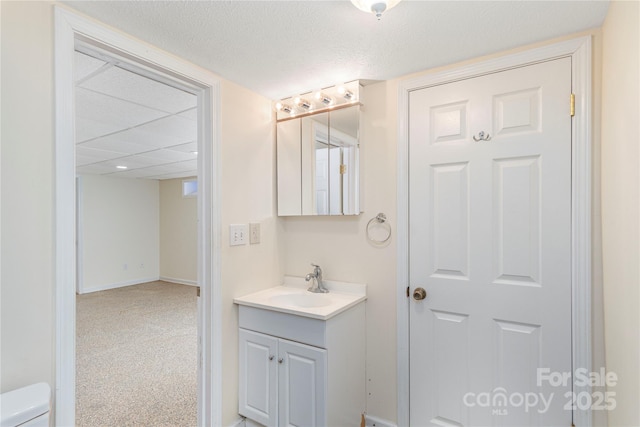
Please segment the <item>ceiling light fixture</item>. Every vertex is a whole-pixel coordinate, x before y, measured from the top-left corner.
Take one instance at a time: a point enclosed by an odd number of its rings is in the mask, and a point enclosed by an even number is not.
[[[128,169],[128,167],[123,165],[119,165],[115,167],[118,169],[123,170]]]
[[[361,102],[361,90],[362,86],[358,80],[353,80],[331,86],[321,86],[314,91],[302,92],[290,97],[274,100],[272,104],[276,114],[276,120],[287,120],[300,115],[308,115],[328,111],[335,108],[346,107]]]
[[[401,0],[351,0],[352,3],[359,9],[365,12],[372,13],[380,20],[382,13],[396,6]]]

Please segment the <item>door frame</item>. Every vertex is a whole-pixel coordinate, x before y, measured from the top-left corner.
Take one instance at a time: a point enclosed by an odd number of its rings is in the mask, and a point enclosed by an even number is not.
[[[568,57],[572,58],[572,91],[575,96],[575,115],[572,120],[571,181],[571,212],[572,342],[572,358],[573,370],[580,368],[592,371],[591,324],[591,207],[592,175],[591,168],[592,146],[591,112],[592,104],[592,42],[590,36],[585,36],[456,68],[405,80],[399,83],[398,100],[398,170],[397,193],[398,202],[397,289],[397,379],[398,383],[397,406],[398,425],[410,426],[409,317],[409,303],[407,287],[412,285],[409,281],[409,141],[408,133],[409,117],[409,95],[412,91],[480,76],[558,58]],[[590,427],[592,423],[591,410],[573,410],[573,423],[578,426]],[[591,393],[591,387],[574,385],[573,390],[576,395],[581,392]]]
[[[212,378],[222,378],[221,345],[221,316],[220,177],[220,82],[216,75],[150,45],[84,16],[63,6],[55,5],[54,9],[55,19],[54,59],[55,115],[55,371],[55,425],[75,425],[75,370],[76,216],[74,98],[73,70],[75,43],[81,41],[112,52],[151,72],[158,72],[179,84],[192,88],[198,97],[198,242],[198,281],[201,291],[201,314],[198,326],[201,339],[199,346],[198,409],[198,425],[222,425],[222,384]]]

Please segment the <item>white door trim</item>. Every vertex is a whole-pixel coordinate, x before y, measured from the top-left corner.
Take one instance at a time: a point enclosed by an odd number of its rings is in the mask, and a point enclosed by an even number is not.
[[[398,175],[397,190],[398,204],[397,295],[398,351],[397,364],[398,392],[397,399],[398,425],[409,426],[409,378],[409,303],[406,292],[409,281],[409,224],[408,220],[409,204],[409,171],[408,167],[409,147],[408,133],[409,95],[411,91],[504,70],[529,64],[562,57],[572,57],[572,90],[576,98],[575,115],[572,122],[572,333],[573,369],[583,368],[590,372],[592,368],[591,327],[591,155],[592,146],[591,125],[591,65],[591,38],[586,36],[453,69],[402,81],[399,86],[398,103]],[[575,410],[573,416],[574,425],[581,427],[590,427],[592,423],[591,410]],[[588,386],[579,387],[574,384],[574,393],[591,392]]]
[[[55,366],[56,373],[55,396],[55,426],[75,426],[75,292],[76,288],[75,201],[74,91],[73,70],[75,41],[79,40],[111,51],[151,71],[155,70],[193,89],[198,95],[198,169],[199,173],[198,216],[198,281],[201,287],[202,314],[199,326],[201,337],[201,375],[198,379],[199,406],[198,411],[198,424],[204,426],[220,426],[222,422],[222,383],[211,378],[222,378],[221,346],[220,203],[219,150],[220,142],[220,83],[216,76],[205,70],[60,6],[55,6],[55,149]]]

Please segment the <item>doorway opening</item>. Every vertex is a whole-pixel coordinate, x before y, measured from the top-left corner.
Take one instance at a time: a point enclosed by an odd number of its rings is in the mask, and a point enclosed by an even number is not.
[[[76,374],[76,426],[136,424],[143,425],[197,425],[198,312],[197,287],[197,95],[157,74],[148,72],[78,41],[74,55],[77,223]],[[185,178],[191,181],[189,197],[185,198],[181,187]]]
[[[134,68],[138,73],[155,76],[165,84],[179,88],[195,97],[196,107],[193,114],[197,123],[196,138],[198,188],[197,195],[197,280],[199,291],[197,377],[197,425],[218,425],[221,421],[221,387],[219,381],[214,383],[211,378],[221,377],[221,337],[219,299],[220,292],[219,199],[217,171],[219,146],[219,82],[215,76],[191,64],[132,38],[56,5],[55,11],[56,171],[55,183],[56,201],[56,384],[55,417],[57,425],[75,425],[75,386],[76,280],[78,275],[76,268],[76,183],[74,71],[74,56],[80,45],[101,52],[118,61],[122,69]],[[133,265],[139,269],[144,262],[137,261]]]

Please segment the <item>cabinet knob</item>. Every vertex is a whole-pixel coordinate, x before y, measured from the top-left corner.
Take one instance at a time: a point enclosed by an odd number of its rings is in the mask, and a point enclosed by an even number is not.
[[[283,362],[283,358],[279,358],[278,361],[279,364],[282,364]]]
[[[269,359],[271,362],[274,358],[274,356],[272,355],[271,356],[270,354]]]

